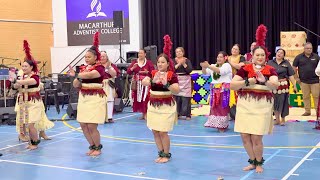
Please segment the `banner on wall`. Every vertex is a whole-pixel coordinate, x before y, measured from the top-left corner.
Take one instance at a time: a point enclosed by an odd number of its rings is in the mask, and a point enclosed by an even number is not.
[[[93,36],[96,32],[100,32],[100,45],[115,45],[119,44],[120,36],[121,32],[121,44],[130,44],[129,27],[129,15],[128,0],[66,0],[67,27],[68,41],[68,46],[90,45],[92,44]],[[124,27],[120,28],[114,27],[113,16],[113,11],[123,11],[124,21]]]

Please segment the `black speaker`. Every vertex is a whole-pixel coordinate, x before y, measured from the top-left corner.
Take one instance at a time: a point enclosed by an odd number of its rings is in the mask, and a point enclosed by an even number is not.
[[[122,98],[115,98],[114,105],[114,110],[117,112],[122,112],[124,108],[124,104]]]
[[[58,83],[59,81],[62,85],[61,91],[64,93],[69,93],[71,86],[71,79],[69,75],[67,74],[58,74]]]
[[[68,106],[67,111],[67,115],[68,113],[69,118],[73,118],[72,117],[76,119],[77,117],[77,107],[78,103],[69,103]]]
[[[16,116],[16,112],[14,110],[15,107],[1,107],[0,110],[0,120],[15,120]]]
[[[152,61],[155,66],[157,64],[156,60],[157,62],[157,46],[153,45],[145,47],[144,46],[144,50],[146,51],[146,58]]]
[[[114,27],[119,28],[123,28],[124,26],[124,18],[123,11],[113,11],[113,19]]]
[[[127,63],[131,63],[132,61],[133,60],[138,58],[138,53],[140,52],[134,51],[128,51],[126,54],[126,61]]]
[[[16,103],[16,99],[15,98],[7,97],[6,100],[6,107],[14,107]],[[5,107],[5,105],[4,98],[1,98],[0,101],[0,107]]]

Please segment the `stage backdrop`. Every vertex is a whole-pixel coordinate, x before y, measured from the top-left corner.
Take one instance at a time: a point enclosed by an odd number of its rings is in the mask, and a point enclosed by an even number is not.
[[[115,45],[119,44],[119,40],[120,38],[119,33],[121,30],[118,28],[113,27],[113,11],[123,11],[124,15],[124,27],[122,30],[121,39],[123,44],[130,44],[129,31],[129,15],[128,0],[66,0],[67,25],[68,43],[69,46],[90,45],[92,44],[93,34],[98,31],[100,32],[100,45]]]

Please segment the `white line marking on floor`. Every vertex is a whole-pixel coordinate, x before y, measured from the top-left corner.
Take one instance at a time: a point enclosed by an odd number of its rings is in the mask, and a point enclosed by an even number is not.
[[[27,144],[29,142],[25,142],[21,143],[12,145],[7,145],[7,147],[3,148],[0,149],[0,151],[3,150],[7,149],[21,145]],[[76,130],[72,130],[68,131],[57,134],[51,136],[49,137],[53,137],[65,134],[70,133],[75,131]],[[80,129],[79,127],[78,129]]]
[[[110,172],[106,172],[90,170],[76,168],[72,168],[68,167],[58,166],[43,164],[33,163],[17,161],[5,160],[0,160],[0,162],[4,162],[11,163],[20,164],[36,166],[45,167],[60,169],[76,171],[85,172],[93,173],[97,174],[101,174],[117,176],[128,177],[140,179],[160,180],[164,180],[166,179],[155,178],[143,176],[137,176],[125,174],[115,173]]]
[[[170,136],[183,137],[190,137],[199,138],[206,137],[204,138],[209,137],[221,138],[230,137],[237,137],[241,135],[229,135],[215,136],[199,136],[185,135],[173,134],[169,134]]]
[[[137,116],[139,114],[131,114],[133,115],[123,116],[125,117],[115,118],[114,121],[115,121],[129,117],[133,116]]]
[[[313,152],[317,150],[317,148],[314,148],[310,150],[308,154],[306,154],[293,168],[281,179],[283,180],[287,180],[292,174],[293,176],[293,174],[304,162],[305,161],[313,154]],[[320,145],[320,141],[319,143],[315,146],[319,146]]]

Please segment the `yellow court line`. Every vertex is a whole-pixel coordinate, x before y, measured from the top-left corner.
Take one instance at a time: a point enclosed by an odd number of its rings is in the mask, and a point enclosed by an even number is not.
[[[245,148],[242,146],[230,146],[214,145],[196,144],[188,144],[176,143],[172,143],[170,144],[174,146],[193,147],[200,147],[213,148],[232,149],[238,149]],[[264,146],[265,149],[310,149],[314,148],[319,149],[320,147],[320,146]],[[111,139],[125,141],[132,142],[141,143],[152,144],[156,144],[152,141],[141,140],[126,138],[122,138],[111,136],[102,135],[100,136],[106,138]],[[83,131],[79,129],[72,126],[65,121],[65,117],[68,115],[66,113],[62,118],[62,122],[68,127],[76,131],[81,132]]]

